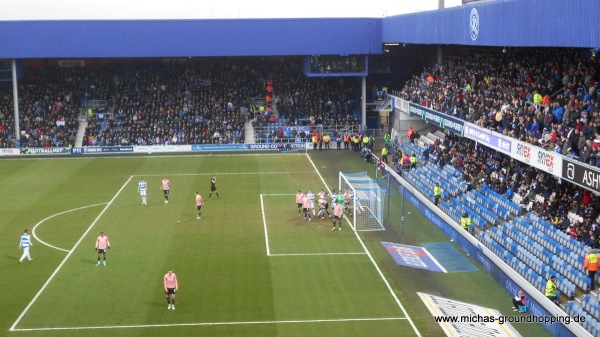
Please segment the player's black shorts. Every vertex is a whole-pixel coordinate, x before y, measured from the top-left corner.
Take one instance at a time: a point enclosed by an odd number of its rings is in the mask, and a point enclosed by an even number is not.
[[[297,203],[297,207],[300,208],[302,208],[303,203],[302,205],[302,203]]]
[[[350,204],[349,200],[348,202],[344,202],[345,207],[346,206],[349,206]]]
[[[167,189],[168,190],[163,190],[164,195],[168,195],[169,194],[169,190]]]
[[[167,288],[167,294],[175,294],[176,292],[175,288]]]
[[[305,212],[308,212],[309,210],[309,208],[303,208],[304,213]]]
[[[203,205],[197,205],[197,210],[200,211],[202,206]]]
[[[341,217],[339,217],[335,215],[334,215],[333,219],[336,220],[341,220]]]
[[[106,250],[104,249],[98,249],[97,252],[98,250],[98,254],[105,254]]]
[[[216,186],[215,185],[211,185],[211,192],[213,192],[217,190]]]
[[[329,203],[325,204],[325,209],[328,210],[329,208],[329,204],[327,204]]]

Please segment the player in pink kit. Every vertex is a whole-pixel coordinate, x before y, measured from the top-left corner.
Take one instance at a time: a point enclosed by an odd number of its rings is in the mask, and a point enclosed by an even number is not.
[[[164,202],[165,204],[169,202],[170,183],[170,180],[165,177],[165,178],[162,179],[162,184],[161,188],[163,191],[164,196],[165,200]]]
[[[343,210],[340,204],[339,203],[335,203],[333,209],[334,216],[333,219],[333,225],[332,230],[335,230],[336,226],[336,220],[337,220],[339,225],[338,230],[341,230],[341,226],[343,215]]]
[[[200,220],[201,218],[201,208],[203,204],[203,200],[201,196],[198,192],[195,192],[195,198],[196,206],[198,213],[197,219]]]
[[[310,209],[311,203],[310,199],[307,195],[303,195],[302,204],[304,215],[304,221],[306,221],[308,215],[308,220],[310,223],[311,219],[311,213]]]
[[[175,310],[175,295],[178,288],[178,283],[177,278],[175,273],[173,273],[172,269],[168,269],[167,273],[164,277],[164,288],[167,300],[168,305],[168,309]]]
[[[106,266],[106,250],[110,248],[110,244],[109,240],[107,236],[106,237],[102,231],[99,236],[97,238],[95,246],[95,250],[96,250],[98,255],[97,259],[97,263],[96,266],[99,266],[101,262],[101,254],[103,257],[103,265]]]
[[[303,203],[304,195],[299,189],[296,194],[296,200],[298,211],[298,216],[302,215],[301,214],[302,207]]]

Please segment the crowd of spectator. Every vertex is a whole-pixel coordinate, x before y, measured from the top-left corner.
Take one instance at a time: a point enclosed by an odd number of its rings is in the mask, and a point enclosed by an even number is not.
[[[530,49],[526,48],[513,49],[503,52],[498,48],[479,49],[465,48],[458,52],[446,55],[443,63],[433,67],[424,69],[420,76],[412,77],[400,94],[406,99],[478,125],[582,161],[600,168],[600,105],[598,101],[600,93],[600,61],[585,51],[575,49],[545,48]]]
[[[244,143],[244,126],[248,118],[249,98],[263,96],[264,81],[269,72],[268,63],[246,59],[219,60],[215,59],[192,60],[188,59],[158,61],[129,61],[126,67],[114,68],[110,85],[114,87],[112,111],[112,118],[107,120],[96,119],[87,127],[86,138],[88,145],[129,145]]]
[[[77,68],[39,67],[27,69],[18,85],[19,101],[19,125],[21,146],[36,147],[67,147],[73,145],[77,134],[79,109],[81,101],[85,96],[91,94],[88,79],[94,74]],[[0,82],[0,148],[12,148],[16,147],[13,95],[12,82]]]
[[[286,125],[343,125],[347,124],[354,125],[358,124],[357,118],[358,104],[356,98],[356,82],[350,78],[338,77],[307,77],[302,74],[299,62],[295,67],[286,62],[279,67],[272,74],[275,89],[277,94],[274,100],[279,119],[283,120]],[[259,123],[265,127],[270,115]]]
[[[87,101],[96,100],[107,102],[105,107],[94,107],[90,112],[83,145],[96,146],[170,144],[241,143],[245,140],[245,123],[256,117],[255,126],[275,125],[270,119],[275,117],[281,126],[358,125],[354,82],[343,78],[330,78],[306,77],[302,72],[302,59],[286,58],[207,58],[203,59],[136,60],[115,60],[103,62],[86,62],[84,67],[63,68],[55,64],[24,68],[24,76],[18,83],[21,138],[21,146],[39,147],[74,146],[79,124],[78,115],[87,109]],[[12,82],[0,83],[0,147],[16,147],[12,93]],[[256,99],[270,109],[258,112]],[[275,91],[264,91],[267,80]]]
[[[551,223],[559,230],[564,231],[573,238],[593,248],[600,248],[600,224],[598,220],[600,205],[600,198],[588,190],[563,181],[533,167],[515,160],[508,156],[484,146],[478,146],[475,141],[449,134],[443,141],[438,140],[427,148],[429,161],[443,168],[447,164],[453,166],[462,179],[469,184],[468,188],[481,190],[485,185],[507,198],[522,204],[532,212]]]

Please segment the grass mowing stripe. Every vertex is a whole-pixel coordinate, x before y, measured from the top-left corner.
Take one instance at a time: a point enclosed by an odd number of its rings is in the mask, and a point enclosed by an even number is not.
[[[293,320],[271,321],[257,321],[235,322],[210,322],[188,323],[160,324],[134,325],[98,326],[76,327],[34,328],[15,329],[11,331],[43,331],[66,330],[85,330],[108,329],[119,329],[142,328],[171,327],[207,326],[232,325],[247,325],[270,324],[284,324],[307,323],[328,323],[349,322],[372,321],[404,320],[408,318],[392,317],[383,317],[379,318],[360,318],[338,319],[306,320]]]
[[[360,244],[363,248],[372,263],[391,294],[399,306],[406,317],[417,336],[422,337],[416,326],[408,314],[406,310],[394,292],[389,283],[385,277],[357,232],[355,230],[354,233]],[[310,157],[307,152],[306,156],[310,163],[328,191],[331,193],[331,189],[330,189],[316,166]],[[346,217],[346,221],[349,225],[349,221]]]
[[[36,294],[23,311],[18,317],[9,330],[10,331],[15,331],[15,328],[29,310],[39,297],[69,258],[85,237],[118,196],[131,180],[134,176],[130,176],[129,178],[121,187],[96,218],[90,225],[88,228],[61,262],[42,287]]]

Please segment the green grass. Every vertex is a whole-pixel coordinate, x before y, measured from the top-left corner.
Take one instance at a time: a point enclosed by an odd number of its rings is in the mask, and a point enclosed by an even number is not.
[[[396,298],[397,296],[423,336],[438,336],[444,334],[415,292],[426,292],[497,309],[510,315],[510,296],[484,272],[442,274],[397,266],[381,245],[381,241],[419,245],[424,242],[445,242],[447,238],[408,204],[404,236],[399,233],[399,195],[392,196],[391,214],[386,231],[361,233],[360,238],[371,254],[367,255],[356,234],[345,223],[342,231],[331,231],[330,220],[306,222],[297,216],[294,193],[298,189],[337,188],[337,171],[372,171],[372,167],[348,151],[310,152],[318,173],[305,154],[238,155],[4,160],[0,162],[0,182],[4,188],[0,198],[0,230],[4,233],[0,250],[5,277],[1,278],[0,336],[413,336],[417,336]],[[161,277],[172,267],[180,279],[176,311],[167,310]],[[19,264],[18,240],[23,229],[36,226],[35,235],[48,245],[35,240],[31,252],[34,262]],[[94,239],[103,230],[111,241],[107,267],[95,267]],[[137,192],[137,182],[141,176],[148,181],[148,205],[143,206]],[[524,335],[548,335],[540,325],[515,326]],[[223,198],[208,200],[210,178],[214,173],[218,178],[217,185]],[[160,181],[166,175],[171,181],[170,204],[163,203]],[[194,191],[200,192],[205,200],[200,221],[196,220]],[[391,293],[377,268],[393,288]],[[18,319],[15,332],[8,331]]]

